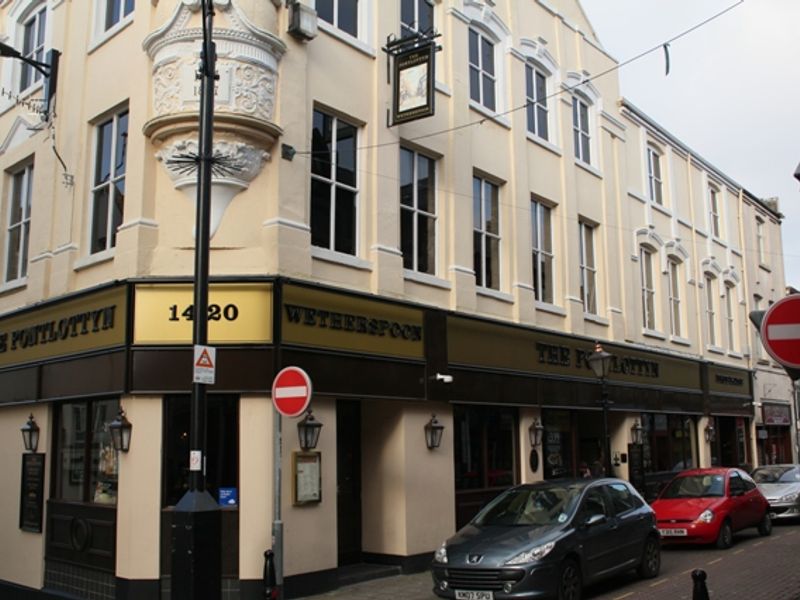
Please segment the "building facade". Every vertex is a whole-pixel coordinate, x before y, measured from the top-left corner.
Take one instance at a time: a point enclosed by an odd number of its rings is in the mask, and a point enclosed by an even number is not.
[[[766,354],[747,316],[784,296],[780,212],[690,149],[620,95],[615,59],[602,48],[577,1],[407,0],[303,0],[313,26],[292,22],[304,9],[275,0],[213,0],[218,79],[215,98],[208,339],[216,348],[216,381],[208,390],[205,472],[209,490],[221,503],[223,588],[225,598],[260,598],[265,549],[271,545],[273,498],[272,379],[285,365],[300,365],[313,380],[312,412],[323,425],[316,454],[302,453],[291,419],[282,422],[284,569],[288,597],[337,586],[344,566],[369,562],[424,569],[434,549],[496,492],[512,484],[611,468],[650,496],[677,469],[692,465],[748,465],[797,460],[792,383]],[[5,42],[30,59],[44,61],[60,50],[57,80],[8,57],[0,63],[0,268],[0,466],[11,483],[0,494],[0,591],[28,598],[42,590],[95,598],[170,597],[172,510],[187,487],[192,351],[194,236],[199,95],[196,73],[202,37],[200,1],[8,0],[0,3]],[[390,127],[392,40],[435,30],[435,115]],[[108,426],[122,407],[133,427],[130,451],[114,452]],[[586,363],[598,341],[614,358],[602,383]],[[31,415],[40,430],[38,452],[25,454],[18,432]],[[440,447],[428,449],[424,429],[433,416],[445,427]],[[528,435],[539,423],[543,440],[532,445]],[[604,456],[604,427],[608,427],[611,456]]]

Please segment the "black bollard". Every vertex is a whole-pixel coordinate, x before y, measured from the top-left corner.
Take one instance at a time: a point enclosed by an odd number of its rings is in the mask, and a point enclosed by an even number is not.
[[[264,585],[264,600],[280,600],[281,596],[279,586],[277,585],[274,560],[274,553],[271,549],[267,549],[264,554],[265,561],[263,577]]]
[[[707,575],[705,571],[701,569],[696,569],[691,574],[693,582],[693,591],[692,600],[710,600],[708,590],[706,584]]]

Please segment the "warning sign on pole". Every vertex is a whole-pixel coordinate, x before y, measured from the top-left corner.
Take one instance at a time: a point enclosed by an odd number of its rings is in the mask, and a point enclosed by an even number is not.
[[[216,348],[208,346],[194,345],[194,368],[193,383],[198,383],[211,385],[215,383]]]

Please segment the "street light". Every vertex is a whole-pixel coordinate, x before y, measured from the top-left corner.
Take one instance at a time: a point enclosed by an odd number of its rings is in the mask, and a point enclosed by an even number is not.
[[[120,408],[118,415],[108,426],[112,441],[112,445],[117,452],[121,451],[126,453],[129,451],[132,431],[132,425],[126,417],[124,409]]]
[[[443,431],[445,426],[438,421],[433,414],[430,420],[425,426],[424,429],[427,448],[431,450],[438,448],[441,442]]]
[[[709,443],[713,443],[716,439],[716,431],[713,422],[713,418],[709,418],[709,420],[704,430],[705,440]]]
[[[55,95],[56,89],[60,51],[53,49],[49,50],[47,56],[49,62],[42,62],[27,57],[23,55],[16,49],[4,43],[0,42],[0,56],[17,59],[30,66],[41,74],[48,80],[45,88],[44,101],[44,116],[46,117],[50,111],[50,105]]]
[[[28,420],[21,430],[25,450],[34,453],[37,451],[40,431],[39,427],[35,421],[31,412]]]
[[[643,433],[644,429],[639,418],[634,423],[634,424],[631,428],[631,439],[633,444],[638,445],[643,444]]]
[[[536,419],[530,426],[528,430],[530,444],[533,449],[541,445],[544,427],[539,419]]]
[[[304,417],[297,425],[300,447],[305,452],[316,448],[319,438],[321,429],[323,425],[313,415],[311,410],[309,409]]]
[[[607,379],[614,356],[603,349],[600,343],[596,342],[595,350],[587,359],[588,364],[601,383],[601,403],[603,414],[603,440],[604,466],[607,476],[611,476],[612,472],[611,462],[610,441],[608,426],[608,417],[609,403],[607,385]]]

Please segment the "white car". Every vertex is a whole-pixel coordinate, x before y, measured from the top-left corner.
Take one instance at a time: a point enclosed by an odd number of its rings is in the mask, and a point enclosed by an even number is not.
[[[800,465],[794,464],[783,464],[781,465],[770,465],[757,468],[752,472],[752,477],[770,505],[771,519],[787,519],[800,517]]]

